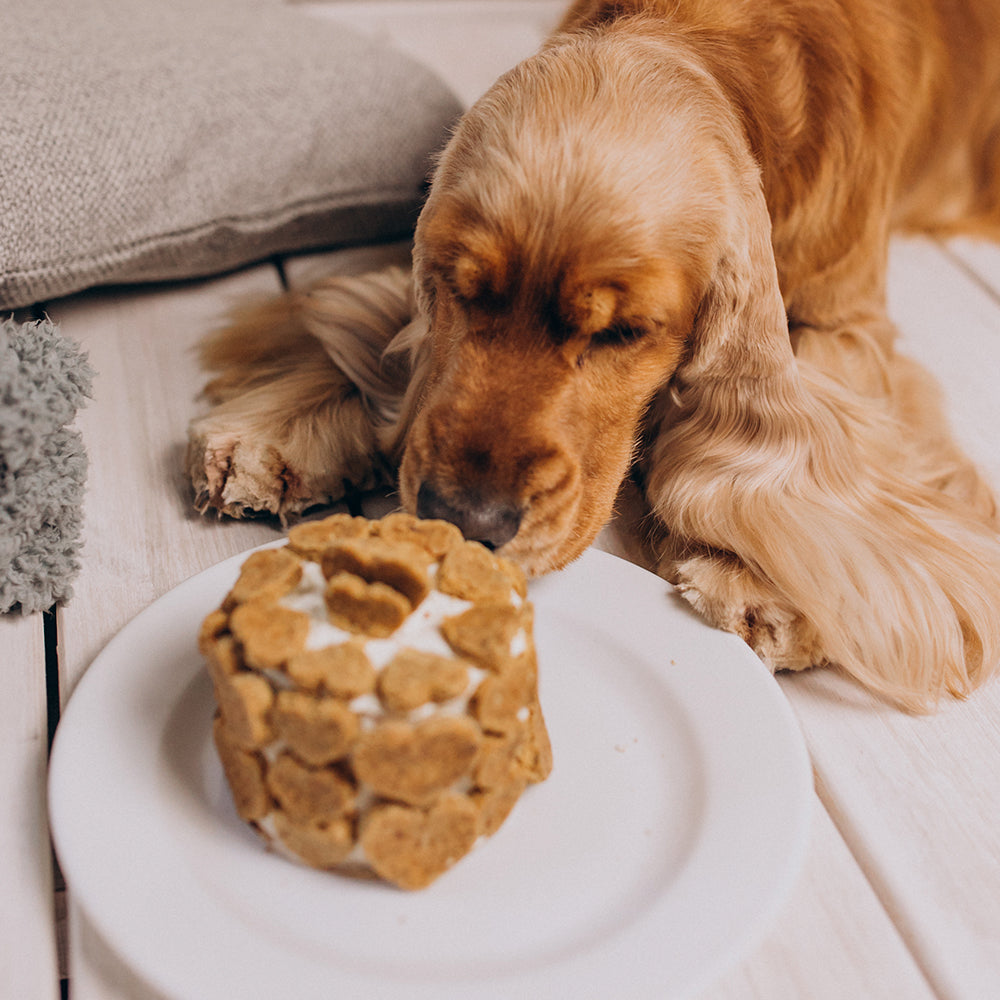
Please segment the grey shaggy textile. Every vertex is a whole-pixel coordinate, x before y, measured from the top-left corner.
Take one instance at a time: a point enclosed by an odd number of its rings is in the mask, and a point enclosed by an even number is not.
[[[71,595],[70,582],[79,570],[78,554],[82,521],[82,501],[87,465],[81,434],[68,428],[85,399],[90,396],[93,373],[84,354],[49,321],[20,324],[8,319],[0,328],[0,614],[19,609],[24,614],[46,609]]]

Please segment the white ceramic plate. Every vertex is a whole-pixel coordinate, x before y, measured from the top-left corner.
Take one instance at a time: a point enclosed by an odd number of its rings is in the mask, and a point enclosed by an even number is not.
[[[805,849],[812,798],[811,772],[800,733],[776,682],[742,643],[701,623],[658,578],[612,556],[592,550],[567,570],[532,584],[543,701],[556,764],[547,782],[528,789],[502,829],[427,889],[416,894],[309,870],[274,855],[236,818],[211,741],[212,694],[194,643],[198,624],[226,593],[244,556],[228,560],[177,587],[128,624],[95,661],[75,691],[56,736],[50,774],[50,814],[57,851],[73,895],[108,943],[154,987],[176,998],[420,998],[478,1000],[485,998],[680,997],[704,986],[756,941],[799,872]]]

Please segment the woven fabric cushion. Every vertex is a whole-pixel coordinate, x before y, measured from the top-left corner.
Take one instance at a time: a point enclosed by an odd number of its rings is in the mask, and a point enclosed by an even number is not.
[[[216,273],[278,252],[406,236],[414,224],[431,158],[460,109],[457,99],[431,71],[396,51],[344,27],[271,0],[0,0],[4,58],[0,59],[0,308],[16,308],[100,284],[185,278]]]

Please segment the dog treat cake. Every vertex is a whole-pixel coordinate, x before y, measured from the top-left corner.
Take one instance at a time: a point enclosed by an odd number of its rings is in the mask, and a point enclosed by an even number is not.
[[[521,571],[477,543],[465,541],[453,525],[393,513],[377,522],[342,514],[292,527],[287,545],[251,553],[221,607],[205,618],[198,641],[213,681],[217,705],[213,736],[237,810],[275,849],[318,868],[381,878],[408,890],[425,887],[501,825],[527,785],[545,779],[551,768],[551,751],[538,699],[532,613]]]

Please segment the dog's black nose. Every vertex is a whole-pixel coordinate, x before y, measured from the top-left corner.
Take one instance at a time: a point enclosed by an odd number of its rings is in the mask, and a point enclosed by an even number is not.
[[[498,549],[516,536],[521,520],[521,511],[511,504],[465,496],[457,503],[446,500],[426,481],[419,486],[417,501],[417,517],[424,519],[442,519],[455,524],[466,539],[480,542],[491,549]]]

